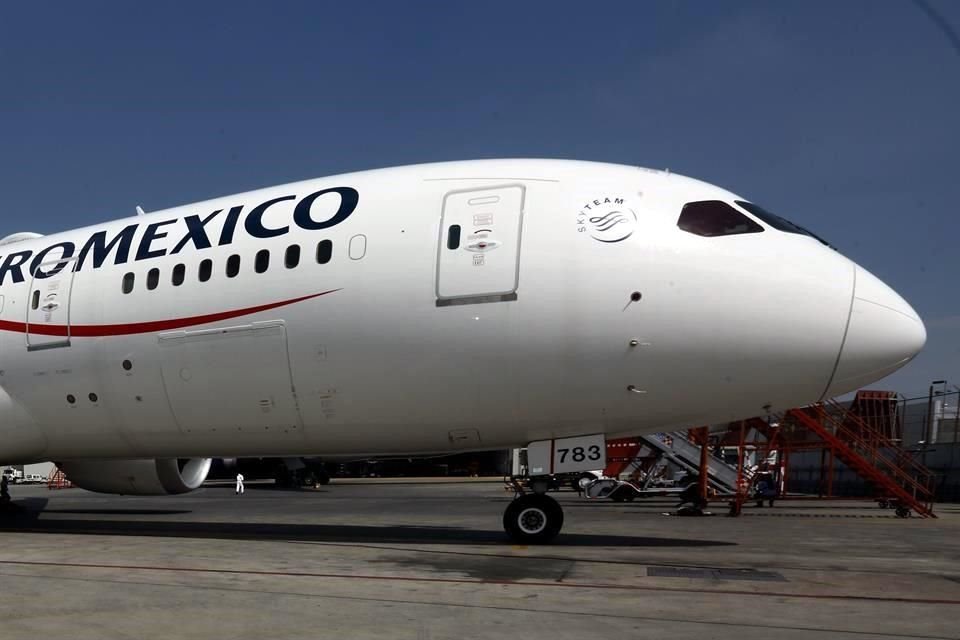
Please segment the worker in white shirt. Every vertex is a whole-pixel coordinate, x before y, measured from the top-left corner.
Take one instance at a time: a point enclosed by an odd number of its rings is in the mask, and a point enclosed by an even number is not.
[[[236,477],[236,494],[241,496],[244,492],[244,476],[239,472]]]

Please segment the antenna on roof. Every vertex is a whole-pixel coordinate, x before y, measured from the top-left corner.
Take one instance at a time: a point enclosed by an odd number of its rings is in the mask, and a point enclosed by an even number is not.
[[[136,212],[138,216],[141,216],[146,215],[145,211],[143,210],[141,206],[137,205],[136,208]]]

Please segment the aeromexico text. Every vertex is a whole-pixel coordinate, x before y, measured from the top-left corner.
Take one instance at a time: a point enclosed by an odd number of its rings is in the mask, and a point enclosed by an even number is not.
[[[246,205],[237,205],[226,210],[220,209],[204,215],[192,215],[145,224],[133,223],[119,230],[109,237],[106,230],[93,233],[77,251],[77,243],[66,241],[53,244],[38,252],[28,250],[7,254],[0,265],[0,285],[4,284],[8,276],[16,283],[24,282],[26,273],[40,279],[55,276],[72,263],[75,273],[91,264],[93,269],[101,267],[112,256],[112,265],[121,265],[131,261],[131,252],[139,227],[144,227],[132,259],[134,262],[178,254],[185,249],[204,250],[233,243]],[[290,233],[290,225],[267,227],[263,217],[268,209],[281,202],[296,201],[291,222],[301,229],[310,231],[328,229],[346,220],[356,208],[359,196],[355,189],[348,187],[337,187],[320,190],[298,199],[296,195],[283,196],[265,201],[246,211],[242,227],[250,237],[261,239],[277,237]],[[316,202],[328,198],[340,198],[337,212],[325,219],[316,221],[312,211]],[[186,224],[185,233],[173,244],[167,227],[181,220]],[[218,231],[211,224],[214,220],[222,221]]]

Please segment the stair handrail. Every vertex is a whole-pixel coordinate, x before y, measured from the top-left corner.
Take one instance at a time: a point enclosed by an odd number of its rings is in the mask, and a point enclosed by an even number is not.
[[[871,439],[876,441],[881,444],[879,446],[893,449],[902,447],[893,439],[888,437],[872,426],[865,420],[850,409],[845,407],[835,399],[826,399],[822,403],[835,413],[841,414],[845,422],[850,422],[855,424],[858,429],[867,435],[868,437],[860,436],[860,439]],[[831,414],[831,418],[837,418]],[[849,426],[847,430],[852,430]]]
[[[842,420],[818,404],[803,409],[812,409],[832,426],[835,432],[834,436],[843,444],[862,457],[867,458],[872,462],[891,466],[897,474],[909,476],[903,468],[883,453],[883,447],[898,454],[902,450],[899,446],[889,441],[882,446],[871,446],[869,441],[858,434],[844,424]],[[924,473],[924,468],[917,468],[918,473]]]
[[[916,489],[912,493],[894,478],[875,466],[859,464],[863,460],[863,456],[834,434],[815,418],[801,410],[792,410],[801,422],[813,424],[819,430],[823,430],[821,435],[825,436],[829,442],[836,442],[832,445],[840,454],[845,449],[857,456],[860,460],[854,459],[850,461],[853,469],[866,479],[873,479],[881,484],[893,489],[893,493],[899,494],[901,499],[906,499],[909,504],[922,515],[934,517],[932,506],[932,500],[919,498],[916,494]],[[816,406],[818,414],[823,414],[822,407]]]
[[[924,466],[907,454],[903,447],[873,428],[867,423],[834,400],[826,400],[823,404],[842,415],[844,419],[839,418],[829,412],[824,412],[838,430],[849,436],[853,441],[866,446],[870,452],[875,454],[875,459],[880,459],[897,469],[907,478],[913,480],[910,470],[918,477],[914,483],[920,485],[923,490],[932,493],[931,482],[935,474],[928,468]],[[854,422],[858,428],[867,433],[870,440],[859,434],[845,424],[846,420]],[[894,460],[884,453],[884,449],[895,456]],[[870,441],[878,442],[878,446],[871,446]]]
[[[835,416],[821,409],[820,413],[831,422],[838,434],[842,434],[845,438],[841,438],[835,434],[836,438],[855,453],[868,460],[878,470],[885,473],[892,479],[904,483],[907,487],[926,494],[932,493],[929,486],[919,479],[914,477],[893,460],[883,453],[880,447],[871,447],[866,439],[860,437]],[[928,475],[921,470],[917,472],[924,480],[928,480]]]
[[[932,492],[929,487],[923,485],[886,457],[887,456],[873,456],[872,467],[863,467],[862,472],[868,477],[872,477],[882,483],[885,479],[923,508],[923,512],[932,515]],[[787,412],[796,416],[803,422],[809,421],[823,429],[823,434],[837,443],[833,446],[847,449],[869,463],[870,459],[851,445],[855,443],[845,441],[836,434],[830,432],[827,426],[809,414],[806,410],[813,409],[817,415],[828,419],[838,431],[849,432],[850,437],[857,436],[849,428],[845,427],[825,410],[822,403],[801,409],[794,409]],[[885,465],[891,469],[889,473],[880,467],[878,463]],[[926,495],[920,497],[916,496],[916,491]],[[903,486],[903,482],[912,486]],[[915,493],[911,495],[911,487]]]

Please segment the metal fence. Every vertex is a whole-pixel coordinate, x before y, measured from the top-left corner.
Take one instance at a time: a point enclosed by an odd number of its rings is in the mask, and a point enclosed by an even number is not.
[[[954,443],[960,442],[960,391],[945,392],[932,389],[928,396],[900,399],[898,412],[903,424],[903,440],[905,446],[921,446],[925,443],[930,445]]]

